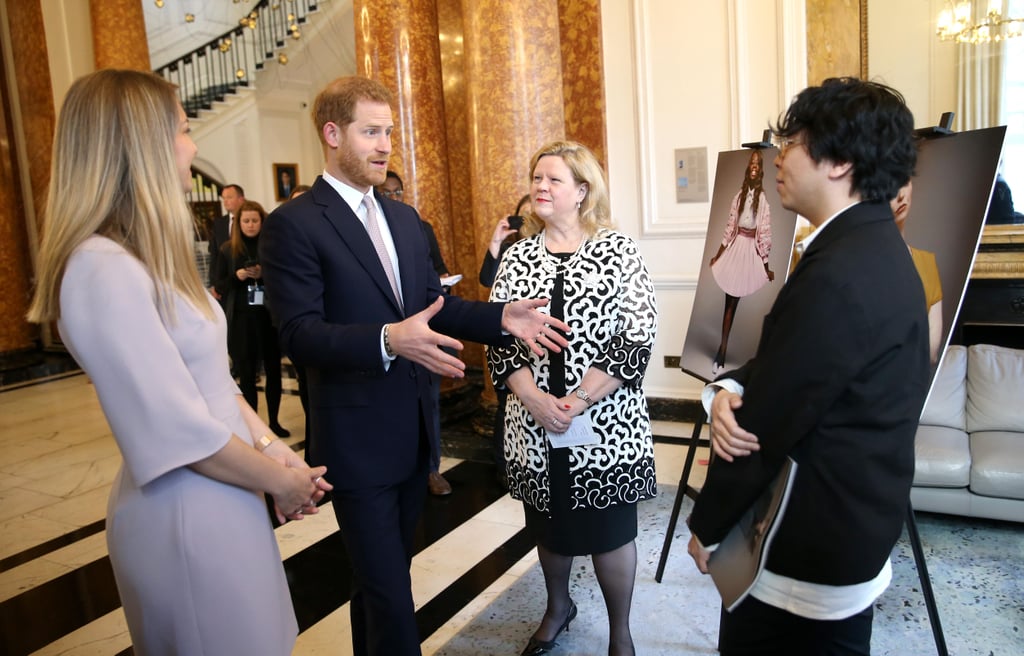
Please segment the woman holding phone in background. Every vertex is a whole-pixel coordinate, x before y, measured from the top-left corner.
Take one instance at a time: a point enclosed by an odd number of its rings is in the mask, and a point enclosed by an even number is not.
[[[228,347],[243,396],[254,410],[259,407],[256,383],[261,361],[265,372],[265,391],[269,426],[278,437],[289,437],[291,433],[280,425],[278,417],[282,393],[281,354],[277,333],[264,302],[264,291],[261,267],[258,260],[259,237],[266,214],[262,206],[255,201],[245,201],[239,209],[239,219],[233,223],[230,240],[222,248],[214,278],[216,291],[224,298],[228,325]]]
[[[504,253],[510,245],[519,239],[519,231],[523,224],[523,209],[529,205],[530,197],[527,193],[518,202],[514,215],[501,219],[496,225],[483,260],[479,275],[480,285],[490,288],[493,284],[501,258]]]

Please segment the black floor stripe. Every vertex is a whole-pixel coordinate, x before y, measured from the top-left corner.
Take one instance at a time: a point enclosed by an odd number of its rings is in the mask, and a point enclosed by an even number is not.
[[[521,529],[503,544],[419,609],[415,615],[421,639],[429,637],[519,561],[534,547],[534,542],[525,529]]]
[[[104,530],[105,518],[83,527],[82,527],[0,560],[0,573],[25,563],[44,556],[52,552],[95,534]]]
[[[3,637],[0,653],[16,655],[28,654],[99,618],[120,606],[109,558],[104,557],[0,603],[0,633]],[[350,598],[351,586],[347,559],[340,535],[336,532],[285,560],[284,565],[301,631],[327,616]],[[455,491],[447,497],[428,497],[415,540],[414,551],[419,552],[503,496],[504,491],[497,482],[493,465],[466,461],[445,472]],[[497,572],[501,565],[484,565],[475,576],[487,571]],[[469,593],[452,590],[452,600]],[[487,586],[479,579],[475,585]]]
[[[340,534],[336,532],[284,561],[285,570],[300,630],[304,631],[350,600],[352,585],[346,551]],[[453,493],[445,497],[428,497],[414,540],[413,553],[418,553],[500,498],[505,493],[496,480],[494,465],[465,461],[446,471],[444,475],[453,487]]]
[[[3,653],[18,656],[31,653],[118,608],[120,603],[109,559],[104,557],[5,601],[0,604],[0,633],[3,637]]]

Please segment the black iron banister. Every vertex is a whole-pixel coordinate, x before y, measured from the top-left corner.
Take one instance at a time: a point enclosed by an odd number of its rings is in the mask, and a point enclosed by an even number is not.
[[[316,11],[321,0],[260,0],[250,11],[240,18],[237,26],[177,59],[156,69],[156,73],[176,85],[185,111],[192,118],[198,116],[199,109],[211,109],[213,101],[222,101],[227,93],[236,93],[238,88],[248,86],[258,70],[262,69],[265,61],[274,58],[276,50],[284,47],[300,25],[305,24],[310,13]]]

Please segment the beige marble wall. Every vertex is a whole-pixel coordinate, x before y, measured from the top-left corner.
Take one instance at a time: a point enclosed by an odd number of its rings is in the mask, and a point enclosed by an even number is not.
[[[42,14],[38,0],[4,0],[8,31],[1,37],[11,45],[12,60],[5,70],[14,72],[13,80],[4,75],[0,90],[3,95],[3,125],[0,139],[0,198],[0,291],[0,354],[31,347],[39,334],[38,328],[23,321],[31,293],[31,251],[39,208],[43,206],[49,175],[50,152],[54,123],[54,111]],[[30,189],[25,192],[22,181],[26,175]],[[24,159],[19,158],[18,147],[23,149]]]
[[[867,57],[866,22],[867,0],[806,0],[808,71],[808,85],[818,85],[826,78],[843,76],[864,77],[867,73]]]
[[[606,167],[606,140],[604,80],[600,4],[600,0],[559,0],[560,44],[561,53],[566,137],[584,144],[592,150],[602,165]]]
[[[90,0],[90,15],[92,26],[94,56],[96,68],[123,68],[141,70],[151,70],[146,29],[142,5],[139,0]]]

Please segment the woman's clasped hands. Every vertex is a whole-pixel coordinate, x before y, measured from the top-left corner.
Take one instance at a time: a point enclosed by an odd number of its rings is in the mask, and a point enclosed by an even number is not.
[[[323,477],[327,470],[325,466],[311,467],[290,448],[279,441],[275,441],[263,453],[283,465],[280,481],[272,488],[268,485],[268,492],[274,500],[276,516],[282,524],[287,520],[301,520],[304,516],[319,513],[317,504],[333,486]]]
[[[569,428],[573,418],[575,416],[569,403],[550,394],[535,388],[533,392],[521,397],[522,402],[536,422],[549,432],[557,434],[565,433]]]

